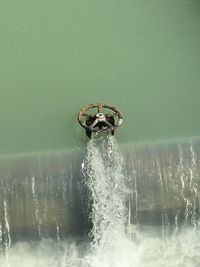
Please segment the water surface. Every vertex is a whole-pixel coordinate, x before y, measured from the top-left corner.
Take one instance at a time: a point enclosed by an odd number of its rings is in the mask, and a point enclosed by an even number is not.
[[[158,0],[130,0],[120,1],[116,0],[86,1],[62,0],[45,2],[40,0],[20,0],[1,3],[0,18],[1,44],[0,49],[0,119],[1,123],[0,140],[0,153],[72,148],[82,144],[80,138],[84,139],[84,133],[76,123],[76,114],[81,107],[89,103],[98,102],[110,103],[119,107],[124,113],[125,121],[123,126],[117,134],[119,142],[127,142],[199,135],[200,130],[198,113],[200,113],[199,99],[200,39],[200,5],[198,0]]]

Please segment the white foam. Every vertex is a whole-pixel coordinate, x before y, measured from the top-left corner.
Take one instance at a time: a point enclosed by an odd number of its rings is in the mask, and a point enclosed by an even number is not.
[[[162,267],[200,267],[200,257],[199,253],[200,247],[200,232],[193,229],[186,229],[175,236],[171,236],[167,240],[163,240],[156,235],[156,232],[149,228],[146,234],[139,233],[136,239],[134,240],[118,236],[119,243],[113,247],[113,243],[107,243],[104,249],[94,251],[89,248],[89,244],[85,242],[77,244],[75,241],[61,242],[57,243],[50,240],[43,240],[38,243],[19,243],[9,248],[6,260],[4,255],[0,256],[0,266],[19,267],[86,267]]]

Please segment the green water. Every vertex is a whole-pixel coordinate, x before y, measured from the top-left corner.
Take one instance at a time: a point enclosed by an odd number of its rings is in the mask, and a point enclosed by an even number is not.
[[[78,125],[76,121],[76,113],[84,105],[95,102],[104,102],[112,104],[118,107],[123,111],[125,119],[123,126],[116,134],[120,142],[136,142],[146,140],[152,140],[199,135],[200,131],[199,117],[200,111],[199,99],[200,95],[200,15],[200,2],[196,0],[81,0],[28,0],[8,1],[2,0],[0,10],[0,124],[0,153],[18,152],[70,148],[81,145],[84,141],[84,132]]]

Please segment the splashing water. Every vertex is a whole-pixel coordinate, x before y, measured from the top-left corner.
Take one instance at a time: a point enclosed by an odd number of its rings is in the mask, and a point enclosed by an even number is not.
[[[85,161],[82,166],[86,177],[86,183],[90,191],[90,196],[92,204],[91,219],[92,219],[93,227],[91,234],[93,238],[92,246],[95,248],[104,247],[108,242],[111,232],[113,233],[111,243],[115,244],[117,237],[117,233],[124,233],[125,213],[126,209],[124,203],[125,195],[126,197],[124,182],[124,177],[122,173],[122,157],[116,149],[115,140],[110,138],[108,139],[100,138],[99,140],[94,138],[89,142],[87,156]]]
[[[125,204],[127,194],[127,190],[125,182],[125,176],[123,173],[123,159],[121,154],[119,151],[117,143],[113,136],[100,136],[93,137],[88,144],[86,160],[83,162],[82,166],[86,179],[86,183],[90,191],[90,196],[92,204],[91,218],[93,226],[90,234],[93,239],[91,246],[93,255],[90,258],[90,266],[98,267],[103,266],[123,266],[123,261],[126,260],[126,266],[130,266],[127,261],[127,256],[129,257],[127,249],[127,245],[131,246],[130,240],[127,239],[127,235],[125,231],[126,227],[127,219],[126,217],[127,211]],[[115,258],[111,256],[115,254]]]
[[[173,161],[170,153],[165,157],[158,154],[159,150],[146,148],[142,151],[134,152],[131,160],[124,158],[119,150],[117,142],[113,136],[100,135],[94,135],[88,143],[86,156],[82,162],[82,170],[89,197],[90,219],[92,226],[88,239],[63,238],[62,234],[64,227],[55,215],[53,225],[56,238],[52,241],[45,232],[44,222],[47,218],[48,205],[49,199],[53,204],[54,196],[60,202],[58,191],[62,193],[64,203],[71,203],[67,196],[72,191],[72,174],[58,179],[40,177],[46,182],[40,194],[40,188],[38,178],[31,177],[26,179],[26,184],[32,198],[32,209],[34,213],[36,225],[35,231],[40,239],[33,241],[12,243],[12,227],[10,215],[10,196],[8,192],[12,192],[12,187],[8,187],[2,202],[2,211],[3,217],[0,224],[0,242],[5,244],[3,250],[0,249],[0,267],[38,267],[151,267],[200,267],[200,236],[199,209],[200,197],[198,178],[199,180],[199,155],[195,147],[192,143],[187,150],[184,145],[178,145],[176,156]],[[162,224],[141,224],[141,214],[148,214],[153,212],[148,207],[158,208],[155,204],[159,205]],[[171,220],[169,218],[169,208],[172,201],[175,205],[177,200]],[[41,193],[46,194],[45,208],[41,207]],[[55,193],[53,185],[55,182],[57,190]],[[69,191],[66,181],[70,182]],[[179,203],[184,207],[181,215],[181,207]],[[181,224],[181,216],[183,220]]]

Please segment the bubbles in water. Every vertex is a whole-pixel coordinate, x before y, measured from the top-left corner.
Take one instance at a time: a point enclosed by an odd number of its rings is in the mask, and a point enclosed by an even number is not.
[[[0,266],[4,267],[37,267],[35,266],[44,267],[48,266],[53,267],[113,267],[196,267],[200,267],[200,258],[199,254],[200,244],[200,232],[193,229],[186,229],[175,236],[169,237],[168,240],[164,240],[158,237],[155,230],[148,227],[146,233],[140,233],[137,235],[137,239],[131,241],[126,238],[119,237],[120,244],[114,246],[108,242],[104,250],[101,249],[91,250],[89,245],[86,241],[81,243],[76,241],[68,241],[57,243],[54,241],[44,239],[39,242],[18,243],[10,248],[7,255],[7,259],[2,255],[0,258]]]
[[[90,264],[95,267],[102,266],[120,266],[126,258],[127,250],[127,244],[128,240],[125,233],[126,214],[127,214],[125,203],[127,192],[125,184],[125,177],[123,173],[123,158],[118,148],[117,143],[113,136],[94,136],[88,143],[86,159],[84,163],[84,172],[87,185],[90,191],[90,196],[92,204],[91,218],[93,226],[91,234],[93,240],[91,246],[92,254],[90,258]],[[112,253],[119,256],[120,254],[120,259],[111,257]]]
[[[124,185],[124,176],[122,173],[122,167],[123,161],[121,156],[117,149],[116,142],[113,137],[109,136],[106,138],[103,136],[99,138],[92,138],[89,143],[87,149],[87,154],[84,166],[84,170],[86,183],[90,191],[90,197],[92,204],[91,216],[93,227],[91,234],[93,238],[93,247],[99,247],[101,244],[103,248],[108,242],[108,238],[112,232],[112,240],[109,241],[114,244],[117,237],[117,232],[123,234],[124,230],[125,209],[124,200],[125,202],[126,189]]]

